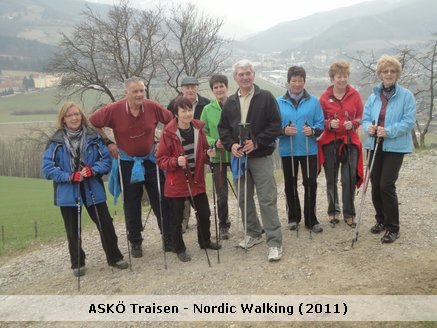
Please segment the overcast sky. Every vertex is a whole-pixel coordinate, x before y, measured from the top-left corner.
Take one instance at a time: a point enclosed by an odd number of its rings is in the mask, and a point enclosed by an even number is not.
[[[317,12],[326,11],[347,6],[366,1],[364,0],[260,0],[256,1],[236,0],[219,0],[215,1],[207,0],[179,0],[182,2],[187,2],[196,3],[198,7],[204,9],[206,13],[211,13],[219,17],[224,17],[226,24],[232,26],[237,38],[243,34],[258,32],[265,30],[279,23],[293,20],[304,17]]]
[[[307,16],[317,12],[327,11],[338,8],[348,6],[367,1],[365,0],[260,0],[256,1],[238,0],[177,0],[183,3],[191,2],[196,4],[199,9],[209,15],[224,18],[225,22],[225,26],[222,31],[228,36],[238,39],[257,32],[265,30],[279,23],[293,20]],[[130,0],[130,4],[143,8],[151,3],[158,3],[158,1],[142,0]],[[89,0],[87,1],[102,2],[110,4],[118,1],[112,0]],[[160,2],[164,4],[172,2],[174,0],[161,0]]]

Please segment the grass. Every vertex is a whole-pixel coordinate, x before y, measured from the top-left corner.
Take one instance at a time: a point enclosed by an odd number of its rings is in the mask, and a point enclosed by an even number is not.
[[[2,204],[0,212],[0,226],[3,227],[3,234],[0,241],[0,255],[6,254],[21,249],[27,248],[35,243],[51,241],[59,237],[65,237],[65,232],[63,222],[59,208],[53,205],[53,189],[51,181],[42,179],[24,178],[10,177],[0,176],[0,199],[2,199]],[[111,194],[110,196],[108,192],[108,205],[112,216],[116,211],[119,214],[123,213],[121,201],[114,207]],[[95,227],[85,210],[82,220],[84,229],[91,227]],[[37,225],[37,235],[35,238],[35,221]]]
[[[20,249],[25,249],[35,244],[49,242],[61,238],[65,238],[65,232],[62,218],[58,207],[53,205],[53,188],[52,181],[43,179],[0,176],[0,199],[2,199],[2,205],[0,211],[0,234],[0,256],[11,253]],[[116,206],[114,206],[112,197],[107,191],[108,199],[107,203],[111,214],[115,219],[121,220],[123,214],[121,198]],[[212,188],[211,174],[206,169],[205,176],[210,205],[212,206],[211,188]],[[83,229],[91,228],[96,229],[85,210],[84,212],[83,219]],[[282,181],[282,172],[279,168],[275,173],[278,184]],[[230,199],[234,198],[232,192],[229,187],[229,195]],[[228,172],[229,181],[233,182],[231,173]],[[144,212],[148,212],[148,208],[144,208]]]
[[[45,121],[50,121],[54,122],[56,118],[56,114],[35,114],[39,112],[50,110],[56,112],[59,105],[57,101],[58,90],[54,88],[3,97],[0,97],[0,123],[5,122],[22,122]],[[99,92],[90,92],[92,91],[86,93],[86,97],[82,100],[77,97],[72,97],[71,99],[83,107],[85,112],[88,113],[98,106],[103,103],[105,104],[111,102],[107,96],[102,97]],[[14,115],[14,112],[25,112],[28,111],[30,115]]]

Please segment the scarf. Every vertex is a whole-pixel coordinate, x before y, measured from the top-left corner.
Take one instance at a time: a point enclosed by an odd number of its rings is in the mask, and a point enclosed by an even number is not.
[[[382,91],[382,95],[389,101],[392,96],[394,95],[395,91],[395,85],[391,85],[393,86],[385,87],[383,85]]]
[[[75,131],[71,130],[66,127],[64,129],[63,139],[66,147],[70,155],[70,159],[71,171],[72,172],[78,171],[80,168],[80,164],[83,160],[82,156],[83,152],[84,142],[84,130],[82,125],[79,130]]]

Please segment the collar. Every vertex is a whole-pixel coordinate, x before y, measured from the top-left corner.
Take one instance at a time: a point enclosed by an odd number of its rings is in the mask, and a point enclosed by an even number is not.
[[[249,96],[253,94],[255,89],[255,86],[253,85],[251,90],[250,90],[248,94],[244,95],[243,96],[240,89],[238,89],[237,93],[239,97],[245,97]]]
[[[128,103],[127,98],[126,101],[125,106],[126,114],[129,114],[130,112],[130,107]],[[142,103],[141,105],[141,112],[145,113],[144,112],[144,108]]]

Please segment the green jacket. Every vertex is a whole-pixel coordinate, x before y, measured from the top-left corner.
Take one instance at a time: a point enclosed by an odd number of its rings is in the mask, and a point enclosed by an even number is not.
[[[205,106],[203,110],[200,118],[205,124],[204,129],[206,134],[207,140],[209,145],[214,145],[219,138],[219,134],[217,128],[218,123],[220,120],[222,110],[218,101],[213,99],[209,104]],[[215,163],[220,163],[220,152],[221,154],[222,163],[230,163],[230,153],[223,148],[221,151],[217,147],[216,151],[217,153],[212,162]]]

